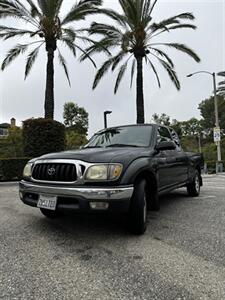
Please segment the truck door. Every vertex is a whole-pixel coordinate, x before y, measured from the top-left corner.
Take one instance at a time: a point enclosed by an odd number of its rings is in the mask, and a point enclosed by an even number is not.
[[[177,167],[178,165],[176,154],[177,150],[168,150],[164,151],[160,151],[155,157],[157,160],[158,167],[158,171],[159,189],[162,190],[171,187],[175,185],[179,182],[178,173]],[[161,141],[173,141],[173,140],[169,131],[166,127],[162,126],[158,126],[157,139],[157,144]]]
[[[186,154],[183,150],[180,144],[179,138],[176,132],[171,128],[169,128],[169,129],[171,136],[177,147],[175,155],[176,155],[176,161],[177,165],[176,165],[177,183],[179,183],[186,182],[188,177],[188,158]]]

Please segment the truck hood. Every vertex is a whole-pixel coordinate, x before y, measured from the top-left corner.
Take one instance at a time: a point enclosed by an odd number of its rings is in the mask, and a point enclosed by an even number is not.
[[[138,147],[137,148],[133,147],[116,147],[110,148],[89,148],[78,150],[73,150],[55,153],[44,155],[37,159],[75,159],[80,160],[91,163],[120,163],[124,164],[129,163],[137,158],[143,157],[150,156],[152,152],[150,148]]]

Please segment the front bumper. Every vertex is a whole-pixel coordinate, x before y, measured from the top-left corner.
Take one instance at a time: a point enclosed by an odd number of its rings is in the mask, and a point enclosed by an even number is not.
[[[31,206],[36,207],[40,195],[52,195],[57,196],[57,205],[56,210],[61,211],[65,210],[88,211],[92,211],[90,204],[92,202],[105,202],[109,204],[107,211],[124,212],[128,212],[130,204],[130,200],[132,196],[134,187],[132,186],[108,187],[81,187],[46,185],[29,182],[22,180],[19,184],[19,188],[20,196],[21,200],[26,204]]]

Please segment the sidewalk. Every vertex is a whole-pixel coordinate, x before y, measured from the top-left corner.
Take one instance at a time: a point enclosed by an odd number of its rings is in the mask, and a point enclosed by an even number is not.
[[[4,182],[0,182],[0,187],[3,186],[17,186],[19,182],[17,181],[6,181]]]
[[[220,177],[225,177],[225,172],[223,172],[216,174],[217,173],[209,174],[202,174],[203,177],[207,177],[216,176],[220,176],[218,177],[222,176]]]

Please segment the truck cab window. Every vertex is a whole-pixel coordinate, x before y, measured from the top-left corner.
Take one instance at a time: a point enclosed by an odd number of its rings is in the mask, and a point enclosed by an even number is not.
[[[159,126],[161,127],[158,128],[157,139],[157,143],[164,141],[172,141],[172,139],[170,133],[166,127]]]
[[[178,149],[181,149],[180,141],[178,136],[174,129],[170,128],[170,132],[172,137],[172,139],[175,143]]]

